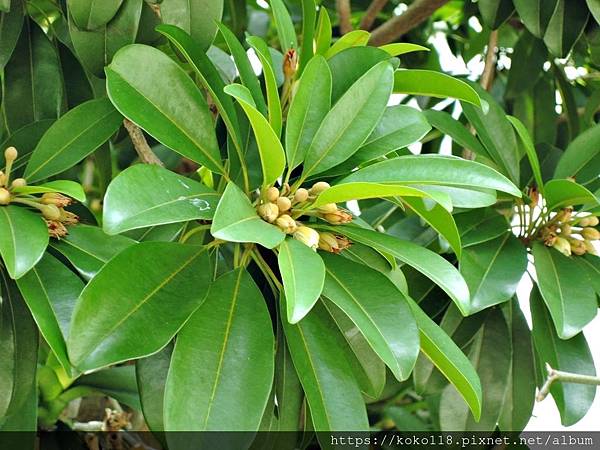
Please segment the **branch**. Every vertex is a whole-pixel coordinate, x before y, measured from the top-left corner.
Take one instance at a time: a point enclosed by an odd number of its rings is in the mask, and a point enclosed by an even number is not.
[[[600,386],[600,377],[576,374],[574,373],[560,371],[553,369],[550,365],[546,363],[547,379],[537,395],[536,400],[540,402],[545,399],[549,392],[552,385],[555,381],[592,385],[596,385]]]
[[[148,144],[142,131],[140,128],[128,119],[124,119],[123,123],[131,139],[135,149],[142,163],[164,166],[162,162],[154,153]]]
[[[340,33],[343,35],[353,30],[351,22],[351,11],[350,0],[336,0],[336,6],[339,19],[340,29]]]
[[[496,60],[495,56],[496,52],[496,48],[498,43],[498,32],[499,31],[495,30],[490,33],[490,35],[487,47],[484,70],[480,79],[480,85],[488,92],[491,88],[495,77],[496,67]]]
[[[370,44],[374,46],[380,46],[394,41],[423,22],[431,16],[435,11],[448,2],[448,0],[415,0],[404,13],[389,20],[374,30],[371,37]]]
[[[373,0],[372,2],[366,11],[359,25],[360,29],[369,31],[371,29],[378,15],[384,7],[388,2],[390,0]]]

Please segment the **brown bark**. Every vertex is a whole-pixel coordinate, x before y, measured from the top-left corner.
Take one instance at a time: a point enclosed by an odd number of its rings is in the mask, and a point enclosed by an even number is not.
[[[340,33],[343,35],[353,30],[351,22],[351,11],[350,0],[336,0],[336,7],[339,19]]]
[[[148,144],[142,130],[135,124],[128,119],[124,119],[123,123],[131,139],[135,149],[142,163],[164,166],[162,162],[154,153]]]
[[[390,0],[373,0],[372,2],[366,11],[360,23],[360,29],[368,31],[371,29],[378,15],[388,2]]]

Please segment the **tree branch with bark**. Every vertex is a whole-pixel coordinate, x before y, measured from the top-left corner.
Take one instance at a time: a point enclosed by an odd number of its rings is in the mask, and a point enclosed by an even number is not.
[[[339,19],[340,34],[344,35],[353,30],[351,22],[351,9],[350,0],[336,0],[336,7]]]
[[[359,27],[363,30],[369,31],[372,27],[378,15],[388,2],[390,0],[373,0],[361,20]]]

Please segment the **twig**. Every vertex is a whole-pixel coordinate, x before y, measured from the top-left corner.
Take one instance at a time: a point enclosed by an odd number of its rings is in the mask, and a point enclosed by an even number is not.
[[[366,11],[359,25],[360,29],[369,31],[372,27],[378,15],[384,7],[388,2],[390,0],[373,0],[372,2]]]
[[[135,149],[141,161],[146,164],[152,164],[161,166],[165,166],[162,162],[154,153],[148,144],[142,130],[136,125],[128,119],[124,119],[123,123],[131,139]]]
[[[336,0],[336,6],[339,18],[340,32],[343,35],[353,30],[351,22],[351,9],[350,0]]]
[[[448,0],[415,0],[406,10],[404,13],[389,20],[374,30],[371,36],[370,44],[374,46],[380,46],[394,41],[406,33],[419,25],[433,14],[435,11],[448,2]]]
[[[496,49],[498,42],[498,30],[495,30],[490,33],[490,36],[488,42],[485,61],[484,70],[480,79],[480,85],[488,92],[491,88],[495,77],[496,69]]]
[[[550,365],[546,363],[547,379],[537,395],[536,400],[539,402],[543,401],[549,393],[552,385],[555,381],[591,385],[596,385],[600,386],[600,377],[584,375],[560,371],[553,369]]]

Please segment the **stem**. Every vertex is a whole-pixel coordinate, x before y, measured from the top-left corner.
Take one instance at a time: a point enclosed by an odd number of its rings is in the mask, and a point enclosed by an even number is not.
[[[157,165],[163,167],[164,165],[160,159],[156,156],[148,144],[142,130],[135,124],[128,119],[124,119],[123,123],[130,137],[134,147],[142,163]]]
[[[257,250],[253,248],[252,255],[251,253],[252,258],[267,277],[267,279],[270,279],[280,292],[283,288],[283,286],[270,267]]]
[[[206,231],[206,230],[210,229],[211,225],[209,224],[205,224],[207,225],[201,225],[190,230],[184,234],[180,240],[180,243],[185,243],[189,238],[198,233],[202,231]]]
[[[554,369],[546,362],[547,378],[535,399],[539,402],[543,401],[549,393],[552,385],[556,381],[589,385],[595,385],[600,386],[600,377],[595,376],[583,375],[569,372],[565,372]]]
[[[373,0],[372,2],[366,11],[360,23],[359,28],[367,31],[371,29],[378,15],[384,7],[388,2],[390,0]]]
[[[350,0],[336,0],[336,6],[339,18],[340,32],[343,35],[349,33],[353,28],[351,22],[351,11]]]
[[[495,77],[496,69],[496,60],[495,55],[496,49],[498,42],[498,30],[493,30],[490,34],[487,46],[486,56],[484,68],[480,81],[480,85],[488,92],[491,88]]]

